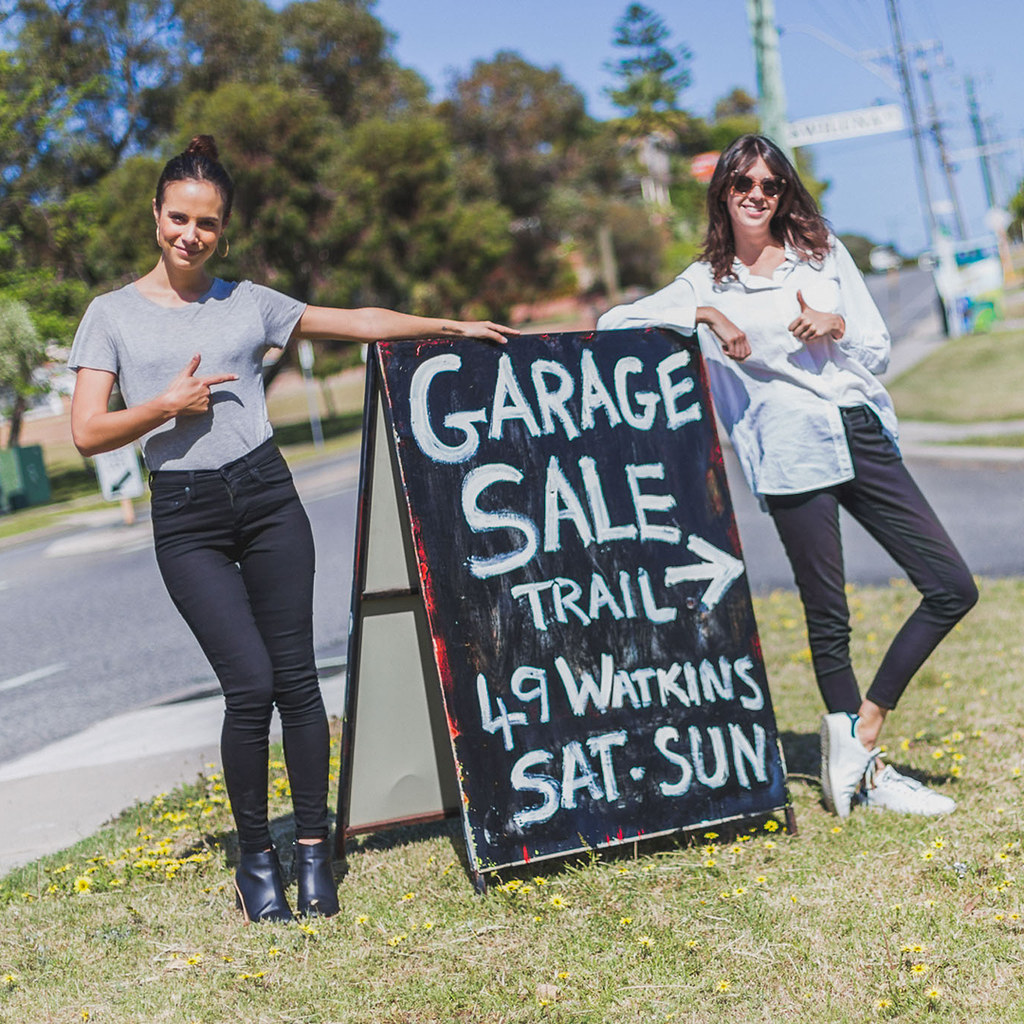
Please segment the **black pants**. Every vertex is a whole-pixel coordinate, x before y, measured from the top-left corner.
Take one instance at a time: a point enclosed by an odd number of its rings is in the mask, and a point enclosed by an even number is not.
[[[766,501],[792,566],[805,613],[813,666],[827,710],[857,712],[862,699],[849,657],[850,630],[838,511],[841,504],[897,562],[920,592],[923,599],[892,640],[866,696],[883,708],[894,708],[910,680],[944,636],[976,602],[978,593],[970,572],[932,510],[907,471],[892,441],[885,435],[877,418],[865,405],[841,410],[856,475],[852,480],[830,488],[793,495],[766,496]]]
[[[213,471],[159,471],[151,478],[153,524],[158,564],[170,596],[198,640],[218,678],[226,700],[221,743],[224,774],[243,852],[257,852],[270,846],[267,800],[269,731],[273,707],[279,708],[298,839],[328,836],[327,795],[329,745],[328,726],[316,672],[312,628],[314,553],[312,532],[282,455],[269,441],[242,458]]]

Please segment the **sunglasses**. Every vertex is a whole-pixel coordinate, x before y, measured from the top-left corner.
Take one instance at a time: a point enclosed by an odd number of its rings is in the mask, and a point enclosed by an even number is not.
[[[768,177],[761,179],[757,179],[745,174],[735,174],[731,183],[732,191],[740,195],[748,195],[756,185],[760,185],[762,193],[766,198],[776,198],[783,192],[786,186],[786,179],[782,177]]]

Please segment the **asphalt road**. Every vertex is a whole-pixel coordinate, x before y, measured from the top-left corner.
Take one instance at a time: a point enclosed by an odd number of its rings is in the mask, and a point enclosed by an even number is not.
[[[217,685],[207,662],[164,591],[155,560],[148,521],[132,527],[87,527],[70,536],[30,542],[0,552],[0,764],[122,711],[208,692]],[[344,655],[347,641],[355,503],[356,454],[351,454],[325,474],[323,467],[296,473],[316,537],[318,563],[314,598],[315,644],[318,660],[335,660]]]

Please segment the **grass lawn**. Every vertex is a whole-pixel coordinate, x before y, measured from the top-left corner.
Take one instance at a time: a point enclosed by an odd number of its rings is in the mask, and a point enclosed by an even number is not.
[[[901,375],[888,386],[901,419],[964,423],[1024,418],[1024,334],[1021,330],[997,330],[990,333],[967,336],[952,340]]]
[[[755,601],[800,832],[789,836],[777,821],[747,822],[734,834],[725,829],[505,874],[485,896],[476,895],[463,867],[461,830],[453,823],[368,836],[352,854],[338,917],[299,925],[242,926],[231,891],[233,836],[220,777],[214,768],[194,786],[132,809],[111,826],[69,851],[21,869],[0,882],[0,1020],[16,1022],[265,1022],[373,1024],[560,1022],[794,1022],[1003,1022],[1024,1020],[1024,851],[1021,844],[1024,757],[1019,682],[1024,614],[1024,581],[982,580],[982,601],[919,674],[887,732],[890,759],[959,801],[955,815],[936,820],[860,811],[841,824],[822,809],[816,777],[818,705],[796,596],[779,592]],[[856,659],[865,677],[916,597],[907,585],[851,589]],[[281,761],[273,762],[271,798],[282,843],[289,842],[288,786]]]

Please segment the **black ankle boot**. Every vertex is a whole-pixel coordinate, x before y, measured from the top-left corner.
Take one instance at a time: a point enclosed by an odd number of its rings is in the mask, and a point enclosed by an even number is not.
[[[298,887],[297,911],[300,915],[313,916],[331,916],[339,912],[336,883],[333,874],[331,844],[328,838],[314,844],[296,843],[294,866]]]
[[[253,853],[242,853],[235,873],[235,886],[238,905],[248,923],[256,921],[293,921],[294,916],[287,902],[280,865],[275,849]]]

